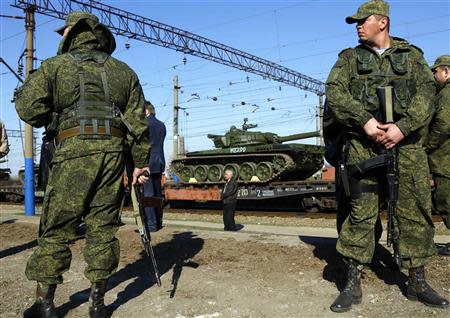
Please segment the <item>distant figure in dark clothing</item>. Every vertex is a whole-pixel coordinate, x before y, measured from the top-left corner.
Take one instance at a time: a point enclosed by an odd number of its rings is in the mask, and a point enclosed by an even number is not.
[[[237,231],[234,218],[237,201],[237,192],[238,186],[237,182],[233,177],[233,171],[229,170],[226,170],[224,176],[225,180],[227,181],[221,193],[221,199],[223,203],[223,211],[224,231]]]
[[[150,173],[150,177],[148,181],[144,186],[144,195],[147,197],[162,197],[161,177],[165,169],[164,145],[164,141],[166,134],[166,128],[163,122],[162,122],[155,117],[155,108],[149,101],[145,101],[145,108],[149,129],[149,138],[151,146],[149,163]],[[163,213],[162,208],[147,207],[145,211],[148,229],[152,232],[157,231],[162,228]]]

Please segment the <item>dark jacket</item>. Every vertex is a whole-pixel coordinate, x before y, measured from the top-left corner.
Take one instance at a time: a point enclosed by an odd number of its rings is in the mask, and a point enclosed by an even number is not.
[[[163,122],[162,122],[152,115],[147,117],[149,129],[149,138],[151,146],[151,150],[149,162],[149,166],[151,173],[160,173],[164,172],[165,168],[164,145],[164,140],[166,136],[166,128]]]
[[[238,186],[237,182],[233,177],[232,179],[228,181],[225,185],[223,190],[221,192],[221,199],[224,204],[236,203],[237,199],[237,194]]]

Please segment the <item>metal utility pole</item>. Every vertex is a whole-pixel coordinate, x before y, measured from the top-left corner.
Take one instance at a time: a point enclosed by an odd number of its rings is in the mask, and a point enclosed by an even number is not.
[[[319,129],[319,106],[315,106],[315,130],[318,131],[319,131],[320,127]],[[320,136],[316,137],[316,145],[319,145],[320,143]]]
[[[319,141],[319,145],[322,146],[324,145],[323,138],[323,113],[324,109],[323,102],[323,95],[319,95],[319,126],[320,134]]]
[[[173,151],[172,160],[177,159],[178,157],[178,115],[179,111],[178,100],[178,93],[180,88],[178,85],[178,76],[175,76],[173,82],[174,80],[174,108],[173,112],[174,116],[173,121]]]
[[[179,151],[178,153],[180,157],[185,157],[186,150],[185,149],[185,141],[184,136],[180,136],[179,139]]]
[[[34,216],[35,213],[34,173],[33,139],[33,127],[25,123],[25,174],[24,183],[25,205],[25,216]],[[26,78],[28,78],[33,68],[33,59],[34,47],[33,38],[35,27],[34,7],[29,6],[25,9],[26,19],[25,17],[26,39]]]

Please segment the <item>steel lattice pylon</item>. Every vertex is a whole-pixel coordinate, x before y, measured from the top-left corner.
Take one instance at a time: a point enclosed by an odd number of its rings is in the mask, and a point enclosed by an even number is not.
[[[97,1],[81,0],[15,0],[12,6],[24,9],[31,6],[39,13],[60,19],[64,19],[68,13],[74,10],[93,13],[116,34],[125,36],[134,39],[172,49],[226,65],[295,87],[321,95],[325,94],[325,86],[323,82],[272,62],[231,47],[177,28],[113,7],[101,3]]]

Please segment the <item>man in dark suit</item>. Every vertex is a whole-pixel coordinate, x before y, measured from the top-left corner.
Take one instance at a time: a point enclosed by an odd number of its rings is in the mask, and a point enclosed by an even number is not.
[[[237,231],[234,218],[237,201],[237,194],[238,186],[237,182],[233,177],[233,171],[229,170],[226,170],[224,176],[225,180],[227,181],[221,193],[221,199],[223,203],[223,211],[224,231]]]
[[[145,108],[149,129],[149,138],[151,145],[149,164],[150,172],[150,177],[148,181],[144,186],[144,195],[147,197],[162,197],[161,177],[165,169],[164,145],[164,141],[166,134],[166,128],[163,122],[162,122],[155,117],[155,108],[149,101],[145,101]],[[162,228],[163,213],[162,208],[147,207],[145,210],[147,224],[149,231],[154,232]]]

